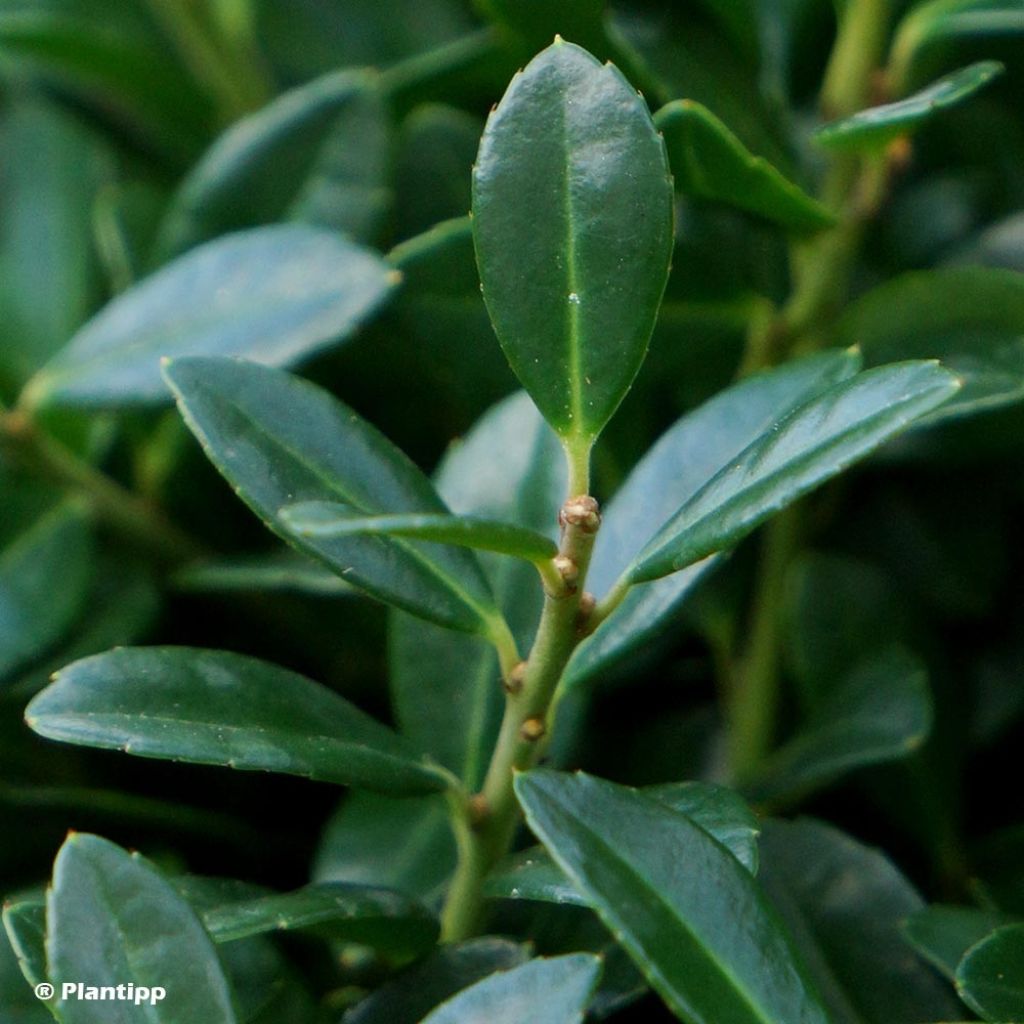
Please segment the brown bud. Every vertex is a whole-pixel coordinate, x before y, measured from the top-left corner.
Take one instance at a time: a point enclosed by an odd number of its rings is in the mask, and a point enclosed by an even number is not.
[[[503,681],[503,687],[506,693],[513,695],[520,693],[524,684],[527,667],[527,661],[520,661],[508,674]]]
[[[562,527],[571,526],[580,530],[585,533],[596,533],[600,527],[601,521],[599,504],[594,498],[588,495],[580,495],[565,502],[559,514],[559,522]]]
[[[554,567],[569,590],[572,590],[579,577],[579,568],[575,561],[564,555],[558,555],[553,560]]]
[[[471,796],[468,802],[468,814],[470,823],[473,828],[479,828],[487,819],[490,815],[490,806],[485,796],[481,792]]]
[[[523,722],[521,729],[521,737],[528,742],[535,742],[544,736],[546,729],[544,721],[541,717],[531,717]]]

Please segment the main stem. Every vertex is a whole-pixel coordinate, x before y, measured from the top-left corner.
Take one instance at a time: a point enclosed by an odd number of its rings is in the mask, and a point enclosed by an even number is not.
[[[459,859],[442,916],[442,936],[447,941],[456,941],[472,934],[478,925],[482,906],[482,886],[487,873],[510,849],[519,815],[513,787],[515,773],[535,766],[545,750],[553,723],[553,696],[568,661],[582,635],[584,622],[592,607],[592,599],[583,588],[600,519],[597,503],[583,492],[565,502],[559,517],[562,529],[559,553],[554,562],[563,583],[556,589],[548,589],[534,644],[528,659],[505,677],[506,701],[504,716],[482,791],[460,805],[456,797],[453,810]],[[571,485],[589,487],[577,458],[571,467]]]

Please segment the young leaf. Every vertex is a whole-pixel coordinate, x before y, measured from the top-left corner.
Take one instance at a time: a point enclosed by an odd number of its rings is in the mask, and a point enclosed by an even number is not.
[[[687,817],[635,791],[581,774],[570,776],[537,769],[516,778],[516,790],[531,827],[575,886],[586,896],[656,990],[679,1017],[694,1024],[793,1024],[827,1024],[826,1013],[802,976],[794,953],[747,871],[725,849]]]
[[[672,245],[672,191],[664,148],[642,99],[613,66],[603,65],[581,48],[557,39],[517,76],[489,120],[481,144],[473,179],[473,229],[484,296],[497,334],[510,364],[545,417],[569,445],[585,452],[620,403],[643,361],[667,278]]]
[[[297,540],[277,514],[284,505],[306,501],[341,501],[367,516],[382,513],[449,513],[430,484],[414,464],[372,427],[329,394],[296,377],[250,363],[227,360],[190,359],[173,362],[164,370],[186,421],[213,462],[254,512],[277,534],[340,573],[347,582],[383,600],[451,628],[487,634],[502,628],[486,582],[473,553],[395,538],[356,537],[330,540]]]
[[[627,574],[632,583],[651,580],[686,567],[716,551],[731,547],[771,515],[865,456],[958,391],[959,379],[932,362],[910,362],[864,372],[824,393],[778,423],[692,497],[639,554]]]
[[[933,414],[934,420],[967,415],[1024,401],[1024,279],[1021,274],[1005,270],[967,267],[908,273],[870,291],[850,306],[840,322],[840,335],[848,341],[855,339],[862,347],[867,365],[878,365],[904,359],[938,358],[963,379],[962,390]]]
[[[280,518],[299,538],[328,539],[364,535],[405,537],[509,555],[534,563],[549,560],[558,553],[558,547],[549,537],[518,525],[479,517],[466,516],[413,514],[372,516],[361,516],[348,505],[328,502],[309,502],[285,507],[280,512]]]
[[[921,746],[930,734],[933,712],[926,668],[918,658],[898,647],[865,657],[814,710],[809,721],[793,738],[768,757],[745,790],[748,797],[758,802],[787,800],[802,797],[855,769],[907,757]]]
[[[32,659],[43,653],[65,635],[82,609],[87,597],[93,566],[93,543],[87,514],[78,505],[64,504],[48,514],[18,536],[0,555],[0,681]]]
[[[285,773],[399,794],[418,794],[445,789],[444,775],[416,758],[400,737],[328,689],[285,669],[241,655],[188,648],[123,648],[77,662],[57,674],[55,682],[35,698],[26,709],[26,721],[39,735],[79,745],[119,750],[139,756]]]
[[[3,923],[9,940],[25,979],[33,988],[48,979],[48,973],[45,944],[46,940],[46,905],[44,899],[31,899],[6,904],[3,909]]]
[[[693,497],[707,481],[731,463],[778,420],[860,369],[860,356],[855,350],[834,350],[798,360],[777,369],[745,379],[681,418],[653,445],[605,507],[588,578],[588,586],[598,595],[606,594],[659,527],[683,504]],[[597,631],[577,648],[565,673],[564,688],[575,687],[617,661],[657,632],[662,623],[678,608],[712,562],[704,562],[687,571],[631,589],[620,606]]]
[[[925,125],[936,115],[967,100],[1003,72],[1003,65],[995,61],[982,61],[961,69],[946,76],[919,92],[898,102],[864,110],[850,117],[825,125],[815,133],[815,140],[821,145],[834,150],[872,150],[882,148],[894,139],[911,134]]]
[[[72,833],[59,851],[47,903],[49,979],[57,990],[56,1010],[65,1024],[111,1024],[136,1020],[140,1012],[153,1024],[236,1024],[231,995],[212,942],[192,909],[147,862],[96,836]],[[62,998],[61,991],[63,982],[99,986],[129,985],[165,991],[165,997],[140,1011],[130,1004]]]
[[[927,906],[913,914],[903,923],[904,938],[916,952],[941,972],[951,981],[955,981],[956,971],[968,950],[1001,926],[1013,923],[1012,917],[999,911],[960,906],[936,905]]]
[[[834,214],[788,179],[765,159],[752,154],[724,123],[703,105],[692,100],[677,100],[660,109],[654,116],[654,124],[664,136],[676,187],[681,192],[702,199],[734,206],[798,232],[821,230],[835,223]]]
[[[380,306],[396,282],[396,275],[377,255],[326,230],[296,225],[277,225],[240,232],[211,241],[175,261],[113,300],[93,319],[29,382],[24,398],[30,405],[119,406],[162,403],[169,396],[160,374],[160,358],[194,355],[244,357],[269,365],[295,365],[328,345],[350,336]]]
[[[1002,926],[969,949],[956,970],[956,988],[964,1002],[985,1019],[991,1021],[1024,1021],[1024,923]]]
[[[429,950],[435,943],[438,932],[437,920],[421,906],[396,893],[383,889],[340,883],[321,883],[283,894],[262,895],[246,900],[221,904],[205,910],[202,916],[204,926],[217,943],[231,942],[272,931],[314,930],[317,934],[347,943],[355,943],[398,958],[412,958]]]
[[[523,1024],[524,1020],[536,1024],[582,1024],[586,1007],[596,987],[601,971],[601,962],[598,957],[581,953],[547,959],[539,958],[507,971],[494,974],[471,986],[441,1005],[424,1019],[422,1024],[468,1024],[475,1020],[490,1024]]]

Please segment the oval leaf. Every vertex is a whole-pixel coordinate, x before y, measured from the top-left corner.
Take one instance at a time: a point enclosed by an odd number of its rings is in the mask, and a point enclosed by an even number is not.
[[[596,987],[601,971],[601,962],[598,957],[587,954],[573,954],[549,959],[536,959],[505,972],[493,974],[455,996],[424,1018],[422,1024],[522,1024],[526,1021],[536,1024],[581,1024],[586,1007]]]
[[[643,361],[666,282],[672,246],[672,191],[664,148],[642,99],[613,66],[603,65],[579,47],[558,40],[518,74],[489,120],[482,140],[473,179],[473,229],[484,296],[495,330],[514,371],[551,425],[563,437],[586,450],[622,400]]]
[[[698,1024],[827,1024],[827,1015],[803,978],[789,944],[747,871],[718,843],[685,816],[633,790],[581,774],[571,776],[539,769],[516,778],[516,790],[531,827],[572,882],[589,900],[659,994],[681,1019]]]
[[[828,209],[789,180],[768,161],[751,153],[723,122],[704,106],[692,100],[677,100],[660,109],[654,116],[655,125],[664,135],[676,187],[679,191],[702,199],[731,205],[799,232],[814,231],[834,225],[835,217]]]
[[[33,988],[48,979],[48,973],[45,944],[46,938],[46,907],[44,899],[37,900],[24,900],[5,905],[2,916],[3,924],[23,975]]]
[[[160,358],[193,355],[241,356],[270,365],[293,365],[350,334],[379,307],[398,277],[379,256],[329,231],[295,225],[275,225],[226,236],[199,247],[117,297],[81,329],[69,343],[29,383],[24,400],[31,405],[118,406],[161,403],[169,397],[160,373]]]
[[[280,536],[334,569],[349,583],[384,601],[447,626],[469,632],[490,633],[503,627],[478,563],[470,552],[396,538],[366,537],[298,541],[277,515],[283,506],[304,501],[339,501],[366,515],[385,513],[449,514],[429,481],[414,464],[375,429],[326,392],[298,378],[250,363],[227,360],[191,359],[170,363],[164,371],[185,419],[210,458],[254,512]]]
[[[936,364],[920,361],[864,372],[815,398],[769,430],[689,500],[642,551],[628,572],[633,583],[654,579],[683,568],[716,551],[732,546],[771,515],[865,456],[956,393],[960,385],[956,377]]]
[[[225,652],[170,647],[120,649],[79,661],[58,673],[55,682],[31,701],[26,711],[26,721],[39,735],[79,745],[121,750],[139,756],[285,773],[386,792],[415,794],[445,789],[444,776],[416,758],[396,734],[326,688],[292,672],[252,658]]]
[[[52,982],[57,990],[56,1010],[65,1024],[128,1024],[142,1016],[153,1024],[235,1024],[232,998],[212,943],[192,909],[147,862],[96,836],[72,833],[57,856],[47,910],[49,926],[47,949]],[[164,998],[138,1009],[134,1004],[60,997],[64,982],[97,986],[129,985],[165,991]]]
[[[903,924],[904,937],[916,952],[951,980],[955,980],[957,968],[969,949],[1001,926],[1013,923],[1013,917],[998,911],[961,906],[930,905],[911,915]]]
[[[1001,927],[969,949],[956,971],[957,992],[970,1008],[989,1021],[1024,1021],[1024,924],[1014,924]]]

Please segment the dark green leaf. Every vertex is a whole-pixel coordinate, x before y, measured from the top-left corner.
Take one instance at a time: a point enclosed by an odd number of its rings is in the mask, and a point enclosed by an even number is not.
[[[48,980],[48,972],[46,956],[46,906],[45,899],[17,901],[5,905],[3,909],[3,924],[25,979],[33,987]]]
[[[1024,277],[1018,273],[999,269],[953,268],[906,274],[871,291],[849,307],[840,324],[841,337],[861,344],[867,364],[878,365],[898,360],[918,358],[938,358],[963,379],[963,389],[933,415],[937,420],[978,412],[1024,401]]]
[[[377,255],[326,230],[297,225],[277,225],[241,232],[212,241],[172,263],[118,297],[87,324],[29,384],[25,399],[34,405],[113,406],[162,403],[169,397],[160,372],[160,358],[196,355],[245,357],[270,365],[291,365],[352,334],[383,302],[397,277]]]
[[[48,738],[145,756],[253,770],[277,771],[387,792],[417,794],[445,788],[444,776],[415,757],[397,735],[330,691],[295,673],[249,657],[223,652],[168,647],[164,648],[125,648],[82,660],[59,672],[55,682],[31,702],[25,716],[33,730]]]
[[[26,981],[13,950],[2,934],[0,934],[0,1003],[5,1015],[5,1024],[52,1024],[54,1018],[47,1008],[47,1004],[41,1001],[35,996],[32,986]]]
[[[98,837],[85,834],[72,834],[59,851],[47,907],[49,929],[47,948],[51,980],[58,992],[56,1007],[65,1024],[130,1024],[142,1012],[150,1024],[236,1024],[232,998],[211,941],[192,909],[147,862]],[[141,1011],[132,1004],[60,998],[63,982],[103,986],[134,985],[138,988],[164,988],[166,997]]]
[[[287,541],[333,568],[348,582],[385,601],[455,629],[495,634],[504,626],[496,612],[483,575],[471,552],[389,538],[356,538],[298,542],[278,517],[279,508],[292,503],[317,500],[340,501],[366,514],[410,512],[446,515],[447,510],[424,475],[380,433],[327,393],[298,378],[254,364],[227,360],[187,359],[170,364],[165,371],[186,421],[216,466],[258,516]]]
[[[871,452],[919,418],[951,397],[959,389],[959,379],[932,362],[913,362],[864,372],[824,393],[780,421],[683,505],[639,555],[628,572],[632,582],[651,580],[686,567],[716,551],[733,546],[767,518]]]
[[[833,225],[835,217],[829,210],[788,179],[766,160],[751,153],[723,122],[704,106],[692,100],[678,100],[664,107],[654,115],[655,125],[664,135],[676,187],[685,194],[709,201],[725,203],[780,224],[794,231],[813,231]]]
[[[933,713],[926,666],[916,657],[901,648],[892,648],[864,658],[821,702],[795,736],[765,760],[745,790],[753,801],[783,801],[802,797],[858,768],[904,758],[921,747],[931,731]]]
[[[93,565],[93,546],[88,516],[79,505],[66,504],[48,514],[19,536],[0,553],[0,680],[43,653],[65,635],[82,609],[87,597]]]
[[[663,999],[683,1020],[712,1024],[754,1022],[759,1024],[826,1023],[826,1014],[803,979],[786,938],[762,900],[748,872],[725,849],[688,818],[635,791],[580,774],[573,777],[539,769],[516,778],[516,789],[531,827],[576,887],[584,893]]]
[[[517,76],[489,121],[481,144],[474,175],[473,229],[485,300],[503,349],[517,375],[552,426],[571,444],[586,451],[625,395],[643,360],[667,278],[672,242],[672,191],[664,148],[642,100],[613,66],[604,66],[579,47],[558,40]]]
[[[328,502],[309,502],[288,506],[280,511],[280,519],[298,536],[310,539],[331,539],[363,535],[405,537],[509,555],[531,562],[540,562],[551,559],[558,553],[558,547],[549,537],[515,524],[470,516],[414,514],[373,516],[361,516],[348,505]]]
[[[914,950],[951,980],[955,980],[957,968],[967,951],[1000,926],[1012,923],[1012,917],[1000,912],[969,907],[935,904],[918,910],[904,922],[903,931],[906,939]]]
[[[817,143],[834,150],[871,150],[883,147],[896,138],[911,134],[925,125],[937,114],[965,101],[1003,72],[1003,65],[994,61],[982,61],[961,69],[942,78],[918,93],[897,102],[864,110],[850,117],[825,125],[815,133]]]
[[[339,576],[320,563],[314,561],[291,549],[282,548],[267,554],[206,560],[188,564],[173,575],[174,587],[187,591],[226,593],[253,591],[290,591],[327,597],[355,595],[360,593]]]
[[[489,976],[456,995],[423,1019],[423,1024],[522,1024],[525,1020],[535,1024],[582,1024],[585,1010],[600,976],[601,962],[598,957],[587,954],[572,954],[567,956],[533,960],[521,966]]]
[[[1024,1021],[1024,923],[1001,927],[968,950],[956,971],[956,986],[961,998],[976,1012],[988,1021]]]
[[[419,905],[392,891],[342,883],[319,883],[289,893],[266,895],[238,902],[231,902],[210,908],[202,914],[203,924],[216,942],[230,942],[273,931],[312,930],[321,935],[349,943],[356,943],[396,957],[410,958],[429,950],[435,943],[438,932],[437,920]]]
[[[286,93],[261,110],[237,122],[219,138],[183,182],[161,228],[160,250],[167,256],[176,255],[218,234],[292,218],[334,229],[360,241],[373,241],[389,202],[387,183],[390,143],[387,113],[374,76],[366,72],[334,72]]]

